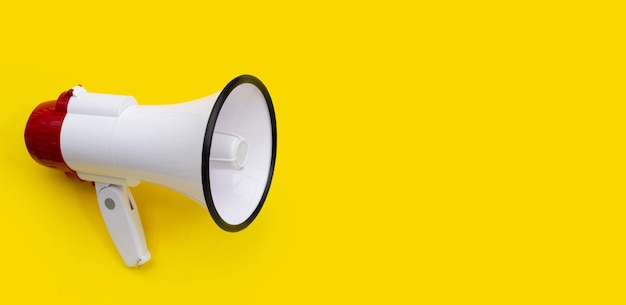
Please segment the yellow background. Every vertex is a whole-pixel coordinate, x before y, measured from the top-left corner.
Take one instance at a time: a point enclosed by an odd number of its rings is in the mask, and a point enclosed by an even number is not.
[[[172,3],[121,1],[6,1],[0,4],[0,165],[2,169],[0,227],[0,303],[163,304],[320,303],[522,304],[547,303],[625,304],[625,120],[624,8],[611,2],[479,1],[367,2],[176,1]],[[92,92],[134,95],[141,104],[163,104],[190,100],[221,90],[228,81],[244,72],[258,76],[267,86],[275,104],[278,126],[278,156],[273,185],[263,210],[251,227],[234,235],[220,230],[200,206],[167,188],[143,183],[134,189],[153,259],[137,271],[124,266],[107,234],[91,184],[75,182],[32,161],[23,144],[23,130],[30,112],[39,104],[80,83]]]

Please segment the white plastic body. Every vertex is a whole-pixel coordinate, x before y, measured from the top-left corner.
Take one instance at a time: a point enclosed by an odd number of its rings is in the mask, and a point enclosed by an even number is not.
[[[125,264],[130,267],[142,265],[150,259],[151,255],[147,247],[144,233],[137,207],[133,197],[127,186],[113,185],[106,183],[96,183],[96,190],[100,209],[105,223],[111,237],[117,249]]]
[[[63,158],[70,168],[76,171],[80,179],[122,185],[135,186],[142,180],[166,186],[184,194],[206,208],[201,177],[201,163],[204,138],[208,119],[218,94],[189,102],[169,105],[149,106],[138,106],[134,98],[130,96],[90,93],[81,87],[74,87],[74,95],[68,103],[68,110],[62,126],[60,139]]]
[[[60,135],[62,156],[69,167],[76,172],[80,179],[120,185],[135,186],[141,181],[147,181],[173,189],[191,198],[208,211],[202,180],[203,150],[208,121],[220,92],[189,102],[165,105],[138,105],[134,97],[108,94],[90,93],[80,86],[74,88],[73,95],[70,99]],[[230,224],[238,224],[248,219],[260,202],[269,175],[272,158],[272,124],[264,96],[256,86],[246,83],[238,86],[229,94],[220,111],[214,127],[209,164],[210,186],[213,204],[224,221]]]

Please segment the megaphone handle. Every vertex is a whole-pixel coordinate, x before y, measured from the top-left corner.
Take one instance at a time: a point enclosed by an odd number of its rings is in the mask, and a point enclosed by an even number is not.
[[[127,186],[95,182],[95,185],[100,209],[105,223],[111,237],[119,253],[127,266],[132,267],[136,267],[143,264],[149,260],[151,256],[147,246],[138,210],[131,192]]]

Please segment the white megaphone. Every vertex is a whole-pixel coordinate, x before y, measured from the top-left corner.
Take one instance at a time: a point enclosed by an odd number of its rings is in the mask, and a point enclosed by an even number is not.
[[[166,186],[184,194],[208,209],[215,222],[224,230],[234,232],[246,228],[257,216],[268,194],[275,166],[277,133],[273,105],[268,91],[261,81],[254,76],[242,75],[232,80],[221,92],[190,102],[158,106],[139,106],[132,96],[89,93],[80,85],[64,93],[56,100],[40,104],[29,117],[25,131],[25,142],[31,157],[41,164],[64,171],[67,175],[81,180],[94,182],[99,204],[104,220],[115,245],[126,265],[137,266],[146,263],[150,258],[137,208],[128,187],[147,181]]]

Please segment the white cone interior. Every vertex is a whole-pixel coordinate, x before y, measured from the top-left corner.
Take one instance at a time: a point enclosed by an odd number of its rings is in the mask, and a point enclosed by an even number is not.
[[[227,223],[233,225],[241,224],[251,216],[260,202],[266,186],[270,170],[272,154],[272,124],[268,107],[263,94],[255,85],[248,83],[243,83],[232,90],[226,99],[218,115],[212,140],[212,146],[223,140],[221,136],[215,137],[217,133],[237,136],[245,140],[242,145],[238,145],[238,154],[243,154],[243,150],[247,147],[247,156],[244,160],[246,165],[239,169],[224,166],[222,160],[213,160],[213,156],[209,157],[209,166],[210,188],[214,205],[221,218]]]

